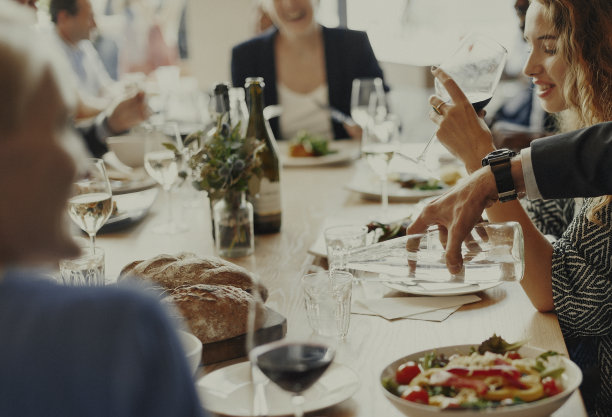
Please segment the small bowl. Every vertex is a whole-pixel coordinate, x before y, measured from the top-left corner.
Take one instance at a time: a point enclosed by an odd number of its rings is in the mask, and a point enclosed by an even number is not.
[[[194,376],[200,364],[202,355],[202,344],[200,340],[193,334],[183,330],[178,330],[178,335],[185,352],[189,366]]]
[[[138,135],[128,135],[124,136],[107,137],[107,143],[109,148],[117,157],[122,163],[130,167],[135,168],[142,167],[144,164],[145,142],[145,137]]]
[[[563,358],[565,369],[562,379],[564,386],[564,390],[556,395],[531,402],[493,409],[473,410],[458,410],[454,409],[446,410],[434,406],[421,404],[406,400],[387,391],[382,384],[382,380],[394,376],[398,366],[407,361],[417,361],[426,354],[435,349],[427,349],[429,350],[414,353],[396,360],[391,363],[382,370],[379,380],[379,386],[382,390],[385,397],[400,411],[405,415],[411,417],[483,417],[487,416],[520,417],[535,417],[548,416],[562,406],[576,390],[582,381],[582,373],[578,366],[568,358]],[[469,354],[471,346],[479,346],[479,342],[474,344],[450,346],[436,349],[436,353],[449,356],[455,353],[464,354]],[[519,353],[524,357],[536,357],[545,352],[545,350],[524,346],[519,349]]]

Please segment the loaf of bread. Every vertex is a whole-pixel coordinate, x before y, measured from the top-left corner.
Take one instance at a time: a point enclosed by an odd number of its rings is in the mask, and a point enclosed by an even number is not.
[[[169,294],[161,302],[173,304],[179,311],[193,334],[201,340],[203,344],[209,343],[234,337],[246,333],[249,313],[249,305],[253,301],[253,297],[245,291],[239,288],[225,285],[213,285],[198,284],[181,286],[167,292]],[[257,311],[255,328],[262,327],[264,318],[262,303],[257,303]]]
[[[258,285],[251,275],[246,269],[217,257],[198,258],[195,254],[183,252],[177,255],[159,255],[147,260],[134,261],[123,268],[119,276],[119,280],[135,277],[146,279],[166,289],[173,289],[183,285],[193,285],[200,284],[233,286],[252,294],[256,286],[263,301],[267,300],[267,289],[262,285]]]

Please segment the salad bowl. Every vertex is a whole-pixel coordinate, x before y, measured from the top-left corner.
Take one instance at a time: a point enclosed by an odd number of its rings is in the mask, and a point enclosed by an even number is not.
[[[443,354],[448,357],[455,354],[469,355],[474,347],[478,347],[479,343],[474,344],[456,345],[418,352],[405,356],[394,361],[385,367],[380,374],[380,387],[385,397],[400,411],[405,415],[411,417],[477,417],[492,416],[515,417],[539,417],[548,416],[561,407],[578,388],[582,380],[582,374],[578,366],[569,359],[563,356],[559,356],[564,370],[558,379],[562,385],[561,391],[553,395],[544,397],[535,401],[509,405],[495,408],[469,409],[446,409],[431,405],[427,405],[407,400],[394,393],[390,392],[385,386],[385,382],[395,377],[398,367],[404,363],[411,361],[418,363],[420,359],[433,351],[437,354]],[[547,351],[538,348],[523,346],[517,352],[524,358],[535,358]]]

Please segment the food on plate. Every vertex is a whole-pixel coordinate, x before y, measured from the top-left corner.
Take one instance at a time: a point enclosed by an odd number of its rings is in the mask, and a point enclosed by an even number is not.
[[[289,155],[292,157],[317,157],[335,153],[338,151],[329,149],[329,140],[309,133],[302,131],[292,140],[289,149]]]
[[[161,301],[176,306],[193,334],[201,340],[203,344],[224,340],[246,333],[248,320],[249,306],[252,301],[252,296],[240,288],[226,285],[213,285],[197,284],[181,286],[169,291],[169,294]],[[256,323],[256,328],[260,328],[263,323]],[[263,309],[262,304],[257,304],[258,308]],[[262,313],[255,317],[265,317]]]
[[[413,173],[393,173],[388,177],[393,181],[398,183],[403,188],[419,190],[436,190],[444,188],[446,186],[440,180],[432,178],[426,178]]]
[[[367,224],[368,233],[373,232],[374,236],[373,243],[381,242],[405,235],[407,227],[411,224],[412,221],[410,217],[406,217],[397,221],[386,223],[375,221],[373,221]]]
[[[477,347],[473,347],[470,354],[454,354],[448,357],[433,351],[420,358],[418,362],[408,361],[399,365],[394,376],[382,381],[384,387],[391,393],[409,401],[438,407],[444,409],[485,409],[509,406],[535,401],[558,394],[565,389],[561,378],[565,370],[563,360],[557,352],[548,351],[536,357],[522,357],[517,350],[524,342],[509,344],[499,336],[495,335]]]
[[[148,280],[166,289],[173,289],[182,285],[206,284],[211,285],[227,285],[240,288],[251,294],[256,285],[264,302],[267,297],[267,290],[263,285],[256,283],[250,272],[243,268],[218,257],[210,256],[201,258],[192,253],[183,252],[177,255],[162,254],[146,260],[137,260],[125,266],[120,273],[119,280],[131,279],[135,277]]]

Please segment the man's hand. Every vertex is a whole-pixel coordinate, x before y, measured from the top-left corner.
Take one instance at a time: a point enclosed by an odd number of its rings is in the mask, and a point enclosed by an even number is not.
[[[424,233],[430,225],[438,225],[440,229],[440,236],[447,236],[446,249],[446,263],[449,270],[453,275],[461,271],[463,262],[461,251],[462,242],[468,237],[472,229],[481,219],[481,215],[484,209],[492,205],[498,198],[497,189],[494,177],[488,166],[478,170],[444,194],[427,205],[421,213],[407,229],[406,234]]]
[[[116,106],[108,117],[108,124],[109,128],[113,134],[118,134],[130,129],[134,126],[139,124],[149,117],[148,107],[145,98],[145,92],[140,91],[132,97],[123,100]]]

